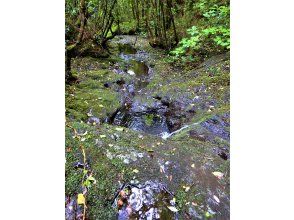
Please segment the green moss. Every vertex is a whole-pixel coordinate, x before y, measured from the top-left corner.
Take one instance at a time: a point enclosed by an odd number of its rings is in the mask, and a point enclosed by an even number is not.
[[[144,115],[144,120],[146,125],[151,126],[153,123],[154,115],[152,114],[146,114],[148,115]]]
[[[82,81],[78,84],[67,87],[66,96],[66,105],[67,115],[74,118],[78,120],[85,120],[88,118],[87,114],[91,111],[94,116],[102,118],[106,117],[108,113],[114,112],[120,105],[119,97],[117,92],[103,86],[104,82],[109,80],[110,82],[116,80],[117,78],[116,74],[106,70],[100,70],[98,71],[89,71],[85,73],[80,73],[79,77]]]
[[[114,129],[109,129],[107,125],[100,127],[99,132],[97,132],[96,128],[83,123],[75,122],[67,122],[68,126],[66,128],[66,195],[74,195],[81,192],[82,176],[82,169],[75,169],[73,165],[75,162],[82,161],[82,157],[80,145],[83,145],[86,153],[87,161],[89,162],[90,168],[97,183],[91,185],[86,196],[87,204],[89,208],[87,212],[90,219],[110,219],[115,216],[116,212],[111,206],[110,202],[111,202],[119,186],[118,181],[124,182],[128,181],[131,172],[127,165],[122,162],[122,160],[115,158],[111,160],[106,157],[105,150],[109,143],[114,143],[110,137],[115,130],[118,134],[120,132]],[[73,128],[80,134],[88,132],[83,136],[84,140],[74,137]],[[97,146],[96,139],[102,142],[102,146]],[[99,136],[103,134],[107,136],[104,139]]]

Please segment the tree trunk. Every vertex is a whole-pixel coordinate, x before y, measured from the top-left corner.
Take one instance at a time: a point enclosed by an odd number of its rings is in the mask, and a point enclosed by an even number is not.
[[[83,38],[86,21],[86,4],[85,0],[81,0],[80,3],[79,8],[79,12],[80,26],[78,35],[77,39],[75,43],[66,47],[66,51],[65,53],[66,59],[65,70],[65,74],[66,82],[69,82],[74,78],[71,71],[71,60],[75,55],[77,53],[76,48],[82,41]]]

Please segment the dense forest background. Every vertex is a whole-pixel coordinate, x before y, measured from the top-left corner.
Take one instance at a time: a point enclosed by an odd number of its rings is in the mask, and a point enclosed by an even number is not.
[[[117,35],[126,34],[135,34],[147,37],[151,46],[165,49],[169,57],[170,62],[175,62],[189,64],[194,64],[206,57],[228,51],[230,47],[230,36],[229,21],[230,9],[228,0],[140,0],[70,0],[66,0],[66,58],[66,78],[70,79],[72,76],[70,69],[71,58],[78,56],[87,56],[100,57],[107,56],[109,52],[107,48],[107,41],[113,38]]]

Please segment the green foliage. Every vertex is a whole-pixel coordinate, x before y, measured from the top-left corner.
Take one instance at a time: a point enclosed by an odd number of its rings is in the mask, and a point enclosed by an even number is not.
[[[194,61],[198,59],[200,54],[206,54],[225,51],[230,49],[230,39],[229,18],[230,10],[228,5],[222,5],[212,4],[208,1],[201,0],[193,5],[193,10],[202,17],[199,21],[197,25],[193,25],[192,27],[187,29],[187,37],[183,38],[175,49],[170,52],[171,55],[175,56],[175,60],[179,58],[183,61]]]

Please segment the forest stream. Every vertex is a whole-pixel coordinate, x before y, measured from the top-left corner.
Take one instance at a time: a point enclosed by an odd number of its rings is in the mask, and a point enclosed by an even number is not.
[[[229,169],[230,152],[229,147],[230,136],[229,91],[229,54],[217,55],[205,60],[195,68],[188,70],[170,65],[163,50],[152,48],[144,37],[132,35],[119,35],[110,41],[109,46],[111,54],[110,58],[74,58],[72,68],[79,77],[79,81],[66,87],[66,186],[65,209],[67,220],[82,219],[84,208],[78,201],[78,194],[83,193],[85,199],[87,219],[118,219],[122,220],[133,219],[161,219],[165,220],[180,219],[229,219],[230,209],[229,180],[230,176]],[[81,185],[82,179],[86,181]]]

